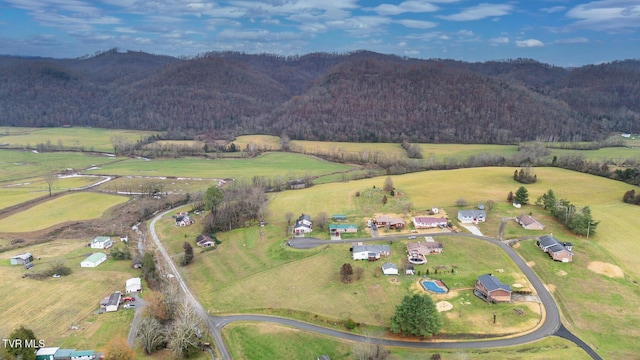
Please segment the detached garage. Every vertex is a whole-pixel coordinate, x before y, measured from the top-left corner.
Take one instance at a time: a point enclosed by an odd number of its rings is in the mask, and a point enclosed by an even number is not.
[[[103,253],[98,252],[91,255],[83,260],[80,265],[82,267],[96,267],[102,263],[103,262],[107,260],[107,255]]]

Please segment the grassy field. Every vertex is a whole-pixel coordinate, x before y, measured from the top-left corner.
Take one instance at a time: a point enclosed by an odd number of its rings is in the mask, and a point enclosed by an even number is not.
[[[118,160],[113,157],[76,152],[33,153],[29,151],[9,150],[3,148],[0,152],[0,181],[10,181],[18,179],[34,178],[53,171],[58,172],[69,168],[78,171]]]
[[[292,178],[293,179],[305,176],[315,176],[348,170],[354,168],[351,166],[332,163],[299,154],[283,153],[266,153],[255,158],[237,159],[209,159],[195,158],[163,159],[147,161],[142,159],[130,159],[120,162],[104,166],[99,169],[87,171],[87,173],[93,173],[119,175],[157,176],[167,176],[205,178],[223,178],[250,179],[255,176]]]
[[[354,359],[354,354],[358,349],[358,345],[322,336],[275,324],[253,323],[233,323],[223,329],[223,337],[234,359],[255,360],[266,359],[313,359],[322,354],[328,355],[331,359],[342,360]],[[464,359],[525,360],[570,359],[591,359],[583,351],[573,344],[563,339],[553,337],[529,344],[501,349],[473,349],[447,350],[399,348],[387,347],[391,352],[390,359],[397,360],[429,359],[434,354],[440,354],[443,360]]]
[[[210,179],[182,178],[154,178],[127,176],[123,176],[102,184],[98,186],[98,189],[113,192],[140,192],[150,184],[154,184],[160,187],[163,192],[176,194],[183,193],[191,193],[201,191],[206,191],[207,188],[217,184],[217,181]]]
[[[19,182],[15,182],[0,183],[0,209],[25,202],[32,199],[48,195],[48,186],[42,178],[35,178],[33,179],[25,179]],[[55,181],[51,191],[55,193],[86,186],[96,182],[96,178],[90,177],[72,177],[68,178],[63,178]]]
[[[241,150],[245,149],[248,144],[252,144],[256,146],[258,150],[265,151],[276,151],[281,149],[280,138],[275,136],[265,135],[247,135],[243,136],[238,136],[235,140],[231,141]]]
[[[128,130],[109,129],[76,127],[68,128],[33,128],[11,127],[0,127],[0,142],[12,147],[28,147],[35,148],[37,144],[45,144],[50,143],[51,145],[65,149],[80,149],[86,151],[113,152],[112,138],[119,137],[126,139],[129,143],[136,143],[139,139],[158,134],[160,132]]]
[[[80,268],[80,261],[93,251],[84,246],[89,239],[61,240],[48,243],[35,245],[19,250],[32,252],[35,266],[30,271],[39,271],[47,269],[52,261],[62,261],[73,270],[71,275],[55,279],[36,280],[20,278],[25,271],[22,266],[9,266],[9,258],[16,254],[12,252],[0,253],[0,282],[2,286],[0,293],[0,334],[8,334],[22,323],[33,330],[38,338],[44,340],[48,346],[74,347],[80,349],[102,349],[113,336],[126,336],[134,312],[122,311],[98,315],[94,313],[98,308],[99,300],[117,290],[123,291],[125,280],[138,275],[139,271],[131,269],[130,262],[108,260],[97,268]],[[70,330],[73,325],[77,326],[78,330]]]
[[[55,198],[33,207],[26,211],[17,213],[0,220],[0,232],[27,232],[41,230],[65,222],[91,219],[98,218],[109,208],[127,201],[128,197],[86,192],[74,193]]]

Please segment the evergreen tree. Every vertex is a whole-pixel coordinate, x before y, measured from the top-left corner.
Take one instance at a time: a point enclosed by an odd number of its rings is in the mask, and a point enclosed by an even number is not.
[[[528,204],[529,201],[527,189],[523,186],[522,186],[517,189],[517,190],[514,197],[514,202],[517,203],[524,205]]]
[[[185,266],[191,263],[194,257],[194,253],[193,248],[188,242],[184,242],[183,246],[184,252],[184,254],[181,262],[181,266]]]
[[[352,276],[354,272],[352,266],[348,263],[344,263],[342,266],[340,271],[341,277],[342,282],[346,283],[350,283],[352,280]]]
[[[402,301],[396,308],[395,314],[391,317],[391,332],[398,333],[405,335],[422,336],[431,336],[437,334],[441,329],[443,322],[437,309],[430,296],[415,294],[405,296]]]

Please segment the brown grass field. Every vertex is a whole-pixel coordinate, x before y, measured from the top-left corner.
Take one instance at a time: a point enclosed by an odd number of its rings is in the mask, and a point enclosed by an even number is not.
[[[80,268],[80,261],[93,251],[84,246],[89,239],[67,240],[62,239],[54,242],[35,245],[15,251],[0,253],[0,281],[2,288],[0,295],[0,334],[8,335],[13,329],[23,324],[30,328],[50,346],[70,346],[78,348],[102,349],[113,336],[126,336],[133,313],[123,311],[98,315],[94,314],[102,298],[117,290],[124,291],[124,280],[137,275],[138,271],[131,269],[129,260],[119,262],[108,260],[96,268]],[[52,261],[61,260],[72,269],[72,274],[57,279],[51,278],[40,280],[20,278],[25,271],[22,266],[9,266],[9,257],[25,251],[31,251],[35,258],[34,266],[30,271],[40,271],[46,269]],[[70,330],[71,325],[78,326],[78,330]]]

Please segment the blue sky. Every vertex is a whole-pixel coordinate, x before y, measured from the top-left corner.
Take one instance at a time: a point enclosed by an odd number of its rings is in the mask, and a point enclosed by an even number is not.
[[[469,61],[478,61],[527,58],[562,66],[576,66],[640,57],[640,0],[572,1],[568,0],[502,1],[434,0],[430,1],[298,0],[254,0],[220,1],[190,0],[0,0],[0,54],[43,56],[72,58],[112,48],[178,56],[189,56],[211,51],[236,51],[293,55],[314,52],[345,52],[362,49],[419,58],[448,58]]]

